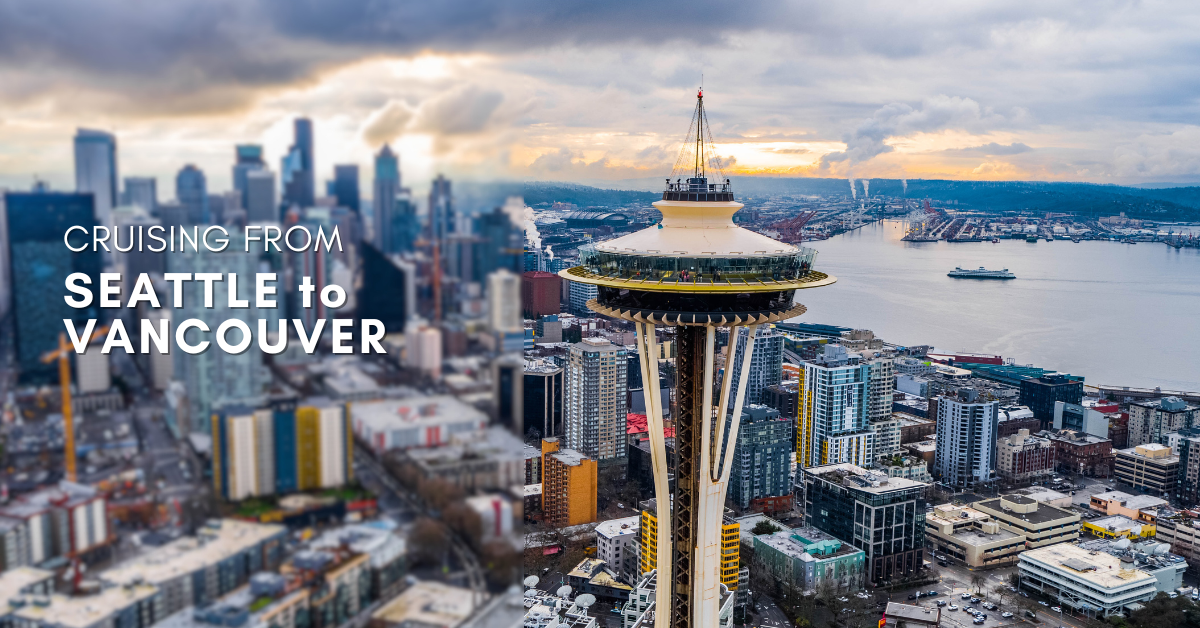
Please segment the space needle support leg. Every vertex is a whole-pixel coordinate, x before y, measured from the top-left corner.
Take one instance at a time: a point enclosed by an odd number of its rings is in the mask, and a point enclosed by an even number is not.
[[[672,573],[671,497],[668,480],[669,469],[665,446],[664,425],[659,384],[658,355],[654,325],[650,323],[636,322],[637,341],[647,416],[656,503],[657,534],[656,555],[656,567],[657,571],[655,628],[669,628],[671,615],[670,608]]]

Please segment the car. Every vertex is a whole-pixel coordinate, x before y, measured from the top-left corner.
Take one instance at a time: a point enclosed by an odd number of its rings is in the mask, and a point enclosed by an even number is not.
[[[981,605],[985,608],[989,610],[993,610],[997,609],[995,605],[989,602],[985,602]]]
[[[961,595],[961,599],[969,599],[971,598],[971,594],[969,593],[964,593]]]
[[[975,617],[972,623],[975,624],[982,624],[986,621],[983,618],[979,617]]]
[[[1012,592],[1017,592],[1017,588],[1012,586],[1010,586],[1009,585],[1008,590]]]
[[[847,602],[850,600],[846,597],[840,597],[839,596],[838,601],[843,602]]]
[[[1028,593],[1022,591],[1021,590],[1020,595],[1027,598],[1029,597]]]
[[[939,560],[937,562],[938,565],[943,567],[947,567],[949,565],[945,561]]]
[[[948,611],[949,610],[954,611],[959,610],[959,607],[955,604],[952,603],[947,606]]]
[[[942,607],[946,606],[947,602],[944,600],[938,600],[937,602],[937,606]]]
[[[916,600],[917,598],[918,597],[914,594],[911,594],[907,596],[908,601],[909,600]]]
[[[926,595],[929,596],[938,596],[939,592],[935,590],[929,590]]]
[[[1047,602],[1038,600],[1038,603],[1043,606],[1047,606],[1048,608],[1049,604]]]
[[[985,613],[980,612],[980,613],[977,614],[976,617],[984,619],[987,619],[988,615]]]
[[[964,609],[963,610],[969,614],[973,615],[977,613],[978,612],[977,610],[973,608],[968,606],[969,607],[964,607]]]
[[[978,603],[981,601],[980,598],[974,597],[970,598],[972,604]]]
[[[1026,609],[1025,614],[1028,618],[1036,618],[1036,613],[1031,610],[1027,610]]]
[[[1052,607],[1051,608],[1052,611],[1061,613],[1062,611],[1061,607],[1056,606]]]
[[[1013,613],[1005,611],[1001,615],[1002,618],[1009,618],[1013,617]]]

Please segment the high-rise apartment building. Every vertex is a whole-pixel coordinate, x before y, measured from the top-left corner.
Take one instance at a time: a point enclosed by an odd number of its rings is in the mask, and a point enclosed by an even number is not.
[[[522,310],[525,317],[532,319],[537,319],[549,315],[558,315],[561,311],[560,305],[561,299],[561,279],[557,274],[546,272],[525,272],[522,276]]]
[[[310,207],[314,205],[315,195],[315,187],[312,122],[306,118],[297,118],[294,122],[294,141],[282,161],[281,173],[283,192],[283,201],[286,206]]]
[[[801,468],[843,462],[861,466],[870,466],[873,462],[874,433],[868,422],[868,392],[869,370],[861,361],[861,355],[848,352],[841,345],[826,345],[825,352],[812,361],[803,363],[799,374],[800,390],[800,406],[797,424],[796,461]]]
[[[1129,447],[1150,443],[1165,444],[1164,438],[1167,433],[1200,426],[1200,407],[1188,404],[1176,396],[1135,402],[1129,405],[1128,438],[1127,442]]]
[[[157,190],[157,180],[153,177],[125,177],[124,182],[124,190],[123,203],[139,207],[149,213],[156,211],[158,203]]]
[[[644,574],[657,569],[658,541],[658,522],[656,513],[657,503],[655,498],[640,503],[641,512],[639,524],[638,547],[638,563],[640,572]],[[723,520],[721,526],[721,544],[720,581],[731,591],[738,589],[738,574],[740,566],[739,544],[740,540],[740,524],[730,520]]]
[[[924,492],[927,484],[904,478],[889,478],[885,472],[867,470],[858,466],[842,463],[802,469],[805,509],[804,523],[845,541],[865,552],[869,579],[874,584],[912,575],[922,568],[926,517]]]
[[[1083,378],[1064,374],[1053,374],[1020,380],[1020,405],[1027,406],[1041,423],[1042,429],[1048,429],[1052,423],[1054,416],[1055,401],[1060,401],[1073,404],[1080,404],[1083,396]]]
[[[983,402],[977,401],[972,390],[964,389],[958,398],[942,397],[937,400],[936,409],[937,430],[936,449],[931,474],[943,483],[955,487],[969,487],[996,480],[997,433],[999,401]]]
[[[98,285],[102,264],[101,255],[88,246],[89,239],[77,229],[72,234],[69,245],[81,251],[73,252],[64,245],[64,236],[69,228],[76,225],[88,227],[97,224],[93,206],[94,195],[89,193],[76,194],[43,192],[23,193],[10,192],[5,195],[6,230],[9,256],[12,302],[17,362],[22,382],[43,383],[57,380],[57,367],[39,360],[44,353],[58,348],[59,335],[65,331],[63,320],[73,320],[80,330],[89,318],[99,318],[100,312],[96,299],[86,308],[77,309],[68,305],[62,297],[62,282],[68,275],[78,272],[88,274],[92,286]]]
[[[753,502],[764,498],[790,496],[792,492],[790,472],[793,448],[793,422],[781,417],[777,410],[761,405],[749,405],[743,409],[734,450],[729,481],[728,498],[740,508],[748,510]],[[726,422],[732,424],[732,417],[728,417]]]
[[[256,405],[270,379],[263,364],[263,353],[256,345],[238,355],[212,349],[196,354],[174,351],[176,377],[184,383],[188,399],[188,425],[179,426],[183,433],[206,430],[213,413],[225,405],[237,403]],[[258,330],[259,319],[265,319],[268,330],[275,330],[283,308],[283,294],[278,295],[276,308],[258,308],[252,298],[248,308],[229,308],[229,301],[221,292],[223,285],[214,287],[213,308],[205,307],[204,287],[201,282],[183,283],[183,307],[173,311],[172,320],[178,322],[193,318],[203,321],[214,331],[227,319],[238,318],[253,330]],[[236,273],[239,278],[252,277],[260,270],[260,257],[263,250],[255,246],[247,253],[243,232],[231,231],[227,248],[221,252],[187,249],[167,256],[168,271],[190,273],[204,272],[225,274]],[[199,332],[191,329],[185,336],[193,343],[198,340]],[[237,335],[230,334],[231,341]]]
[[[1001,480],[1010,483],[1025,483],[1043,480],[1055,474],[1056,466],[1055,445],[1048,439],[1030,435],[1028,429],[1020,429],[1018,433],[999,439],[997,447],[997,471]]]
[[[625,461],[626,419],[627,412],[626,401],[627,350],[623,346],[614,344],[603,338],[586,338],[570,347],[566,379],[566,440],[568,445],[603,464]]]
[[[747,388],[744,400],[746,405],[763,403],[763,392],[767,387],[781,383],[782,371],[784,337],[771,326],[759,326],[755,335],[753,351],[747,377]],[[739,332],[736,337],[736,350],[740,353],[744,351],[748,338],[747,332]],[[731,391],[731,396],[736,395],[740,381],[740,368],[735,368]]]
[[[95,217],[99,225],[112,225],[111,215],[112,209],[117,205],[118,197],[117,149],[115,136],[107,132],[80,128],[74,139],[74,148],[76,191],[80,193],[91,193],[93,197]]]
[[[545,523],[553,527],[565,527],[595,522],[597,510],[597,461],[576,450],[563,448],[558,438],[545,438],[541,441],[542,495],[542,512]]]
[[[500,269],[488,275],[487,284],[488,314],[489,326],[492,331],[498,333],[519,333],[523,327],[523,320],[521,314],[521,277],[505,269]]]
[[[862,362],[867,368],[867,417],[869,421],[882,421],[891,419],[895,378],[894,360],[890,358],[876,357]]]
[[[387,255],[371,244],[365,242],[362,247],[362,285],[357,298],[357,313],[360,319],[375,319],[381,321],[389,333],[402,332],[413,317],[416,304],[416,270],[413,264],[406,262],[396,255]]]
[[[598,298],[598,288],[594,285],[577,282],[573,281],[569,281],[569,309],[570,313],[576,316],[587,317],[593,316],[587,305],[587,301]]]
[[[228,501],[239,501],[252,497],[342,486],[352,479],[352,438],[344,407],[324,399],[316,398],[298,404],[291,399],[275,400],[268,407],[230,406],[213,415],[211,422],[213,442],[213,481],[216,492]]]
[[[360,194],[358,165],[334,165],[334,178],[332,182],[332,191],[337,201],[338,206],[350,209],[356,213],[360,213]]]
[[[201,170],[192,164],[188,164],[178,172],[176,179],[176,198],[184,211],[186,224],[197,225],[211,224],[211,215],[205,174]]]

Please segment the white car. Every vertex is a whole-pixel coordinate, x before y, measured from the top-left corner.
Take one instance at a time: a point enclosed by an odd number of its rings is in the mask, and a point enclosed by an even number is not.
[[[959,607],[955,604],[950,604],[947,608],[948,610],[955,611],[959,609]]]
[[[1053,612],[1057,612],[1061,613],[1062,611],[1061,607],[1055,606],[1050,608]]]
[[[964,593],[960,596],[962,600],[963,599],[969,599],[971,598],[971,594],[969,593]]]
[[[972,623],[975,624],[981,624],[985,623],[985,622],[984,618],[980,617],[976,616],[978,617],[975,617]]]
[[[1013,613],[1009,612],[1003,612],[1001,615],[1002,618],[1009,618],[1013,617]]]

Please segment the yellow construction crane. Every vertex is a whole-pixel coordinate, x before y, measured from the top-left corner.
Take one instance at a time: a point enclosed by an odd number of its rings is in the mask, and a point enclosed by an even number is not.
[[[73,351],[73,347],[68,341],[65,333],[60,333],[58,341],[59,347],[42,355],[40,360],[45,364],[58,360],[64,427],[64,454],[67,480],[74,483],[77,479],[76,470],[75,439],[73,424],[73,412],[70,388],[71,382],[71,370],[69,357]],[[86,342],[85,347],[98,338],[107,334],[109,328],[107,325],[96,329]]]

